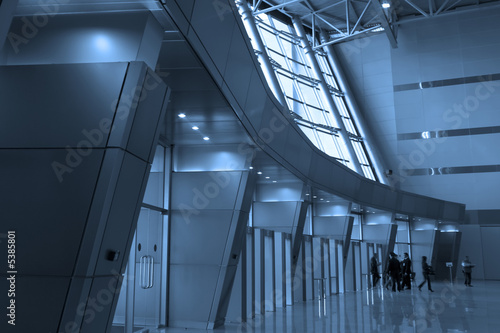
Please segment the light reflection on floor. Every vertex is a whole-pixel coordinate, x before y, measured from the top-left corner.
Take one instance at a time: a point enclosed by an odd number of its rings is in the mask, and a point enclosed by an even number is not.
[[[416,288],[396,293],[380,289],[358,292],[349,292],[342,295],[332,296],[323,301],[310,301],[296,303],[292,306],[259,316],[244,324],[229,323],[213,332],[261,332],[265,333],[276,332],[346,332],[400,332],[425,333],[444,332],[448,333],[471,332],[500,332],[500,281],[477,281],[472,288],[467,288],[462,284],[451,285],[443,283],[433,283],[434,294],[423,288],[421,292]],[[168,328],[149,332],[158,333],[202,332],[198,330]]]

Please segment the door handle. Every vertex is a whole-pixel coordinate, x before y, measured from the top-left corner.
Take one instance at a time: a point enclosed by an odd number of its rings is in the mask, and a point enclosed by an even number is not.
[[[142,289],[149,289],[153,287],[154,283],[154,259],[152,256],[146,255],[148,256],[142,256],[140,260],[140,285]]]

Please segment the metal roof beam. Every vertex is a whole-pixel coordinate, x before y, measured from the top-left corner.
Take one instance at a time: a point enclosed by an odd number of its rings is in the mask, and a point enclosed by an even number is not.
[[[438,11],[436,12],[435,16],[439,13],[440,16],[447,15],[445,16],[467,13],[490,8],[491,9],[500,7],[500,1],[493,2],[483,3],[479,6],[475,4],[466,6],[464,6],[455,8],[453,11],[441,10],[442,5]],[[407,23],[414,22],[422,20],[427,19],[426,17],[422,16],[409,16],[405,17],[400,17],[394,24],[398,26]]]
[[[318,49],[323,47],[326,46],[344,41],[361,37],[362,34],[369,32],[376,29],[378,29],[382,26],[377,25],[366,29],[361,31],[357,31],[352,34],[348,35],[344,35],[343,37],[337,38],[332,40],[313,47],[313,49]]]
[[[379,1],[377,0],[369,0],[372,4],[372,8],[373,8],[376,14],[380,19],[380,23],[382,27],[383,27],[386,34],[392,47],[393,48],[397,48],[397,42],[396,37],[392,28],[389,22],[386,17],[383,9]]]
[[[420,13],[426,17],[429,17],[430,15],[415,4],[410,0],[405,0],[406,4],[407,3]]]
[[[265,9],[254,12],[254,15],[257,15],[269,12],[276,10],[282,9],[286,6],[291,4],[293,3],[306,1],[304,0],[290,0],[290,1],[273,6],[270,7]]]

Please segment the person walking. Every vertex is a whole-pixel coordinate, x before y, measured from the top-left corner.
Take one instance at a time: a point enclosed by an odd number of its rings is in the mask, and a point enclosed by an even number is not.
[[[427,264],[427,258],[428,257],[424,256],[422,258],[422,272],[424,279],[424,280],[418,287],[418,288],[420,292],[423,285],[424,285],[427,280],[428,285],[428,289],[430,292],[434,292],[433,291],[431,287],[430,275],[432,270],[431,266]]]
[[[412,273],[411,265],[411,261],[408,253],[404,253],[404,258],[402,262],[402,289],[411,289],[411,271]]]
[[[471,279],[472,267],[476,266],[474,265],[470,262],[470,261],[468,256],[465,256],[465,258],[462,262],[462,272],[464,273],[465,281],[465,285],[471,287],[472,287],[471,283]]]
[[[380,279],[380,277],[378,269],[379,264],[375,255],[376,254],[374,254],[371,259],[371,265],[372,283],[372,287],[375,288],[377,284]]]
[[[389,261],[388,268],[387,270],[391,278],[392,286],[392,291],[395,292],[396,290],[396,286],[398,291],[401,291],[400,278],[400,271],[401,273],[400,263],[398,259],[397,260],[397,255],[393,252],[391,252],[391,258]]]

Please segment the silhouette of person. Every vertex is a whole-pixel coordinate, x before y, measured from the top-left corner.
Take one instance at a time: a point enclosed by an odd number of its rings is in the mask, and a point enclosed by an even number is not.
[[[397,255],[393,252],[391,252],[391,258],[389,261],[388,269],[387,270],[391,278],[392,286],[392,291],[395,292],[396,290],[396,285],[398,291],[401,291],[400,278],[400,263],[398,259],[397,260]]]
[[[404,253],[404,258],[401,264],[402,268],[402,273],[401,271],[402,277],[402,288],[405,289],[411,289],[411,271],[412,273],[411,265],[411,261],[408,253]]]
[[[431,287],[430,275],[432,268],[427,263],[427,258],[426,256],[422,256],[422,274],[424,278],[424,280],[418,287],[420,292],[422,287],[425,283],[427,280],[428,286],[428,290],[432,292],[433,292],[432,288]]]
[[[468,256],[465,256],[465,258],[462,262],[462,270],[464,274],[465,280],[465,285],[471,287],[472,287],[471,283],[471,279],[472,267],[476,266],[474,265],[470,262],[470,261]]]
[[[372,283],[372,287],[375,288],[377,284],[380,279],[380,277],[378,269],[379,264],[375,255],[376,254],[374,254],[371,259],[371,265]]]

